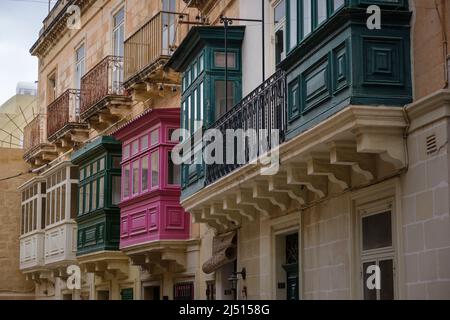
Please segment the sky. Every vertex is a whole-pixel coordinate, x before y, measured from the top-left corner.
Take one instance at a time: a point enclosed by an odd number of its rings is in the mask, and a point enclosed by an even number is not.
[[[0,0],[0,106],[15,94],[16,86],[19,81],[34,82],[37,80],[37,68],[38,62],[37,58],[30,55],[29,50],[37,39],[39,31],[42,27],[42,23],[48,12],[48,0]],[[52,3],[56,2],[52,0]]]

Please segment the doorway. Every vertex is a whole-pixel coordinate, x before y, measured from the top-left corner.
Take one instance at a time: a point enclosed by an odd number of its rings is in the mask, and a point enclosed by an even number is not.
[[[157,301],[161,300],[161,298],[160,294],[161,290],[160,286],[146,286],[148,287],[144,287],[144,291],[143,294],[144,300],[148,300]]]

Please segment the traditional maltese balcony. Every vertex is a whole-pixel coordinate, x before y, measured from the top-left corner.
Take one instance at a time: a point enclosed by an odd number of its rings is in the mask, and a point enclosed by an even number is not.
[[[64,162],[43,173],[43,176],[46,180],[46,207],[45,222],[44,260],[45,268],[53,270],[63,270],[68,265],[76,263],[76,251],[77,247],[76,243],[77,229],[77,225],[75,220],[77,209],[77,196],[78,170],[69,162]]]
[[[18,189],[22,192],[21,234],[20,239],[20,270],[26,273],[42,269],[44,265],[44,242],[45,234],[44,230],[45,224],[44,215],[45,217],[46,193],[46,180],[42,178],[36,177],[27,182]]]
[[[33,168],[34,167],[39,167],[55,159],[57,155],[56,148],[51,144],[47,142],[45,126],[46,119],[44,115],[39,115],[31,121],[24,129],[24,160],[31,164]]]
[[[109,56],[105,58],[93,68],[81,79],[81,88],[80,119],[84,122],[89,123],[90,127],[98,131],[102,131],[108,128],[122,118],[129,110],[131,103],[131,98],[124,89],[123,84],[123,57]]]
[[[80,90],[69,89],[48,106],[47,111],[47,134],[49,142],[55,144],[58,152],[64,152],[69,150],[73,147],[75,143],[81,143],[87,139],[89,134],[88,125],[80,119]]]
[[[160,96],[164,94],[164,90],[169,89],[175,90],[181,83],[180,75],[172,70],[163,68],[177,46],[188,32],[188,26],[179,23],[179,21],[189,19],[187,14],[162,11],[158,13],[125,41],[124,66],[124,75],[125,81],[124,85],[126,89],[131,89],[137,100],[147,100],[156,96]]]

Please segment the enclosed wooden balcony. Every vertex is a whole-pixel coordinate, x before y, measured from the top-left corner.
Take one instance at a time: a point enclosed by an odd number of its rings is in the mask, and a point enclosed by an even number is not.
[[[174,71],[163,68],[179,44],[183,39],[189,30],[188,25],[179,23],[180,21],[189,19],[187,14],[161,11],[151,19],[125,41],[124,68],[125,88],[129,89],[133,89],[133,93],[138,96],[143,95],[142,99],[147,99],[159,94],[161,90],[164,86],[170,86],[179,85],[181,81],[180,75]]]
[[[45,126],[46,119],[44,115],[39,115],[24,127],[24,146],[23,144],[24,151],[24,160],[31,164],[33,168],[34,167],[38,167],[43,165],[55,159],[57,155],[55,146],[47,142]]]
[[[71,149],[75,143],[83,143],[88,137],[88,124],[80,120],[80,90],[69,89],[47,107],[47,131],[48,141],[55,144],[58,152],[63,152]]]
[[[131,98],[127,93],[123,86],[123,58],[116,56],[107,56],[88,72],[81,80],[81,92],[80,117],[82,121],[89,123],[90,127],[98,131],[103,131],[122,118],[129,108],[131,104]]]

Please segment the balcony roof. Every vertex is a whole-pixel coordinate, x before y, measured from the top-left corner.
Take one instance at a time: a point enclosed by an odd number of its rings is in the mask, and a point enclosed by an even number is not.
[[[80,149],[74,152],[71,159],[73,164],[77,165],[88,159],[98,155],[99,153],[103,153],[109,151],[121,151],[121,143],[112,137],[110,136],[102,136],[89,143],[85,145]]]
[[[166,65],[166,66],[178,72],[184,72],[184,71],[188,65],[204,47],[208,45],[223,46],[224,44],[224,27],[220,26],[196,26],[191,29]],[[230,26],[228,29],[228,45],[231,47],[240,47],[244,38],[245,30],[245,26]]]

